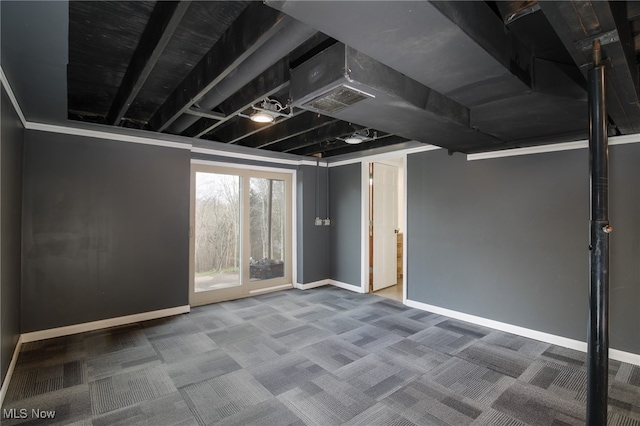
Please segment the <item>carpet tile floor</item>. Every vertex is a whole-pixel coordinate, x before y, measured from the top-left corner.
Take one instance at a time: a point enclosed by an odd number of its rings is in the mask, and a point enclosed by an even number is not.
[[[194,308],[189,314],[31,343],[23,344],[3,407],[2,426],[62,424],[69,425],[362,425],[448,425],[547,426],[580,425],[585,424],[586,378],[586,354],[406,307],[397,301],[370,294],[358,294],[329,286],[306,291],[290,290]],[[640,426],[640,366],[610,361],[609,424],[613,426]],[[54,418],[38,418],[38,414],[56,411]]]

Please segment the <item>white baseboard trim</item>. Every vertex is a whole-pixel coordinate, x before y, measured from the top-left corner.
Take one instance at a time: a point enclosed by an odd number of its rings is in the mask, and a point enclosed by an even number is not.
[[[43,330],[21,334],[22,343],[37,341],[74,334],[91,331],[149,320],[181,314],[190,312],[190,305],[186,305],[176,307],[130,315],[112,318],[50,329]]]
[[[284,285],[279,285],[265,288],[250,290],[249,293],[251,295],[274,291],[278,290],[282,290],[288,288],[293,288],[293,284],[282,284]]]
[[[301,290],[305,290],[315,288],[326,285],[330,285],[330,280],[326,279],[325,280],[321,280],[309,283],[304,284],[296,283],[294,287]]]
[[[609,348],[609,357],[616,360],[630,364],[640,366],[640,354],[636,354],[615,349]]]
[[[331,280],[328,280],[331,285],[348,290],[359,293],[365,293],[364,289],[361,287],[355,285],[344,283],[339,281],[333,280],[329,279]]]
[[[17,340],[13,355],[5,376],[0,389],[0,407],[2,406],[11,380],[12,376],[21,348],[23,342],[22,335]]]
[[[540,341],[576,350],[583,352],[587,352],[587,343],[580,341],[530,329],[493,320],[448,309],[407,299],[404,305],[418,309],[479,325],[514,334]],[[614,349],[609,349],[609,357],[612,359],[640,366],[640,354],[635,354]]]

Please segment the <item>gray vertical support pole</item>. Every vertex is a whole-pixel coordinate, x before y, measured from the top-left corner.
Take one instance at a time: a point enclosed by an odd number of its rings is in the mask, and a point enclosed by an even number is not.
[[[590,127],[589,143],[591,216],[590,221],[590,277],[587,382],[587,426],[603,426],[607,424],[608,382],[608,349],[609,345],[608,326],[609,292],[609,234],[611,230],[608,219],[608,157],[607,120],[605,101],[605,67],[600,64],[600,44],[597,40],[594,44],[594,68],[588,72],[588,96]]]

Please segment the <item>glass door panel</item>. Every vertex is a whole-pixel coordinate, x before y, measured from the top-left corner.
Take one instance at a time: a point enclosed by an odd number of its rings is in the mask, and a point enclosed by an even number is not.
[[[194,235],[195,244],[194,253],[194,292],[198,293],[236,287],[241,285],[240,269],[240,249],[241,233],[240,229],[241,199],[241,180],[240,176],[213,173],[195,172]]]
[[[221,167],[202,164],[192,164],[191,183],[190,284],[189,300],[192,306],[232,299],[285,288],[292,286],[292,256],[292,174],[279,173],[239,168]]]
[[[290,238],[285,234],[286,228],[286,190],[284,180],[251,177],[250,182],[249,208],[250,212],[249,237],[250,250],[249,269],[250,282],[285,277],[286,238]]]

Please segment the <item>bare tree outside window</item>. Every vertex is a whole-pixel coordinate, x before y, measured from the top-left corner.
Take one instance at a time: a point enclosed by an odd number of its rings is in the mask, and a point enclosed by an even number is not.
[[[195,245],[195,292],[240,285],[239,275],[240,259],[240,176],[209,173],[196,173],[195,216],[195,227],[194,231]]]
[[[250,255],[250,280],[266,279],[284,276],[284,266],[285,252],[284,248],[285,238],[285,182],[281,180],[261,178],[250,178],[250,242],[251,246]]]

